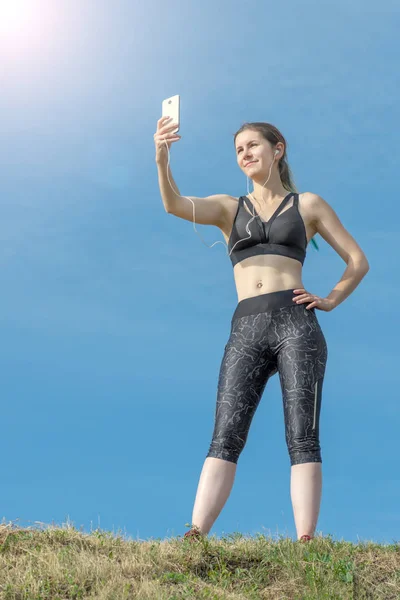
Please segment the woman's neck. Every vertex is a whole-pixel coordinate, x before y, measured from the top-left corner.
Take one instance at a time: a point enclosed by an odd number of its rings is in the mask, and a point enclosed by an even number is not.
[[[254,191],[249,194],[258,204],[270,206],[275,204],[279,201],[286,197],[289,192],[286,189],[277,191],[263,189],[263,196],[260,189]]]

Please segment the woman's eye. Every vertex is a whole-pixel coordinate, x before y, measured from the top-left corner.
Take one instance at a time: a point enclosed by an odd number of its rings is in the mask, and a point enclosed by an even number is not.
[[[256,143],[252,143],[251,145],[250,143],[250,147],[257,145]],[[241,151],[240,149],[238,152],[238,155]]]

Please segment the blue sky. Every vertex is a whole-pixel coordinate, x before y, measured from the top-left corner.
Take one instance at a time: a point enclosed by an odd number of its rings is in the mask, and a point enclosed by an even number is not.
[[[72,523],[88,532],[98,527],[138,539],[182,536],[191,517],[197,485],[212,435],[219,368],[237,301],[231,262],[222,243],[207,249],[190,223],[165,212],[159,192],[153,137],[164,97],[181,94],[181,140],[171,147],[171,170],[182,195],[202,196],[223,192],[237,197],[247,193],[247,180],[236,164],[232,135],[246,121],[267,121],[277,126],[288,140],[288,158],[299,191],[317,192],[329,203],[366,254],[371,269],[356,290],[331,313],[317,312],[329,348],[321,409],[320,432],[323,466],[323,492],[317,532],[340,540],[391,543],[400,539],[400,478],[398,462],[399,403],[399,323],[397,311],[400,214],[397,189],[399,112],[398,36],[400,9],[397,1],[284,2],[152,2],[141,5],[127,0],[58,0],[10,0],[0,4],[0,46],[1,60],[0,229],[2,420],[0,450],[3,455],[0,518],[23,525]],[[290,496],[290,463],[285,441],[281,390],[277,374],[268,383],[239,462],[233,490],[210,535],[233,533],[296,536]],[[307,290],[326,297],[340,279],[347,265],[318,234],[319,253],[310,243],[302,276]],[[208,246],[224,238],[217,227],[195,226]]]

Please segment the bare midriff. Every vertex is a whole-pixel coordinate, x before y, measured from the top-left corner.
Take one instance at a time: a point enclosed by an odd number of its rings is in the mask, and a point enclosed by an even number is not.
[[[299,260],[278,255],[270,255],[266,254],[249,257],[236,264],[233,269],[235,283],[239,302],[247,298],[282,290],[304,288],[302,277],[302,270],[303,266]],[[299,194],[299,211],[305,225],[307,240],[307,245],[316,232],[313,223],[312,216],[305,205],[304,198],[305,194]],[[228,243],[237,209],[237,203],[232,202],[225,224],[220,228],[227,244]],[[273,213],[277,206],[269,211]]]

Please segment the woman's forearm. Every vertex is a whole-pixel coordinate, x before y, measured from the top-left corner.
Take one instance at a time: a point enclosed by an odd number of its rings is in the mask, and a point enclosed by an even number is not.
[[[369,266],[364,264],[363,262],[357,263],[350,258],[349,262],[340,281],[335,286],[327,297],[329,299],[333,301],[335,308],[349,296],[359,284],[369,270]]]
[[[181,195],[177,186],[172,176],[171,170],[168,165],[167,161],[156,162],[158,173],[158,179],[161,197],[166,212],[168,212],[177,201]]]

